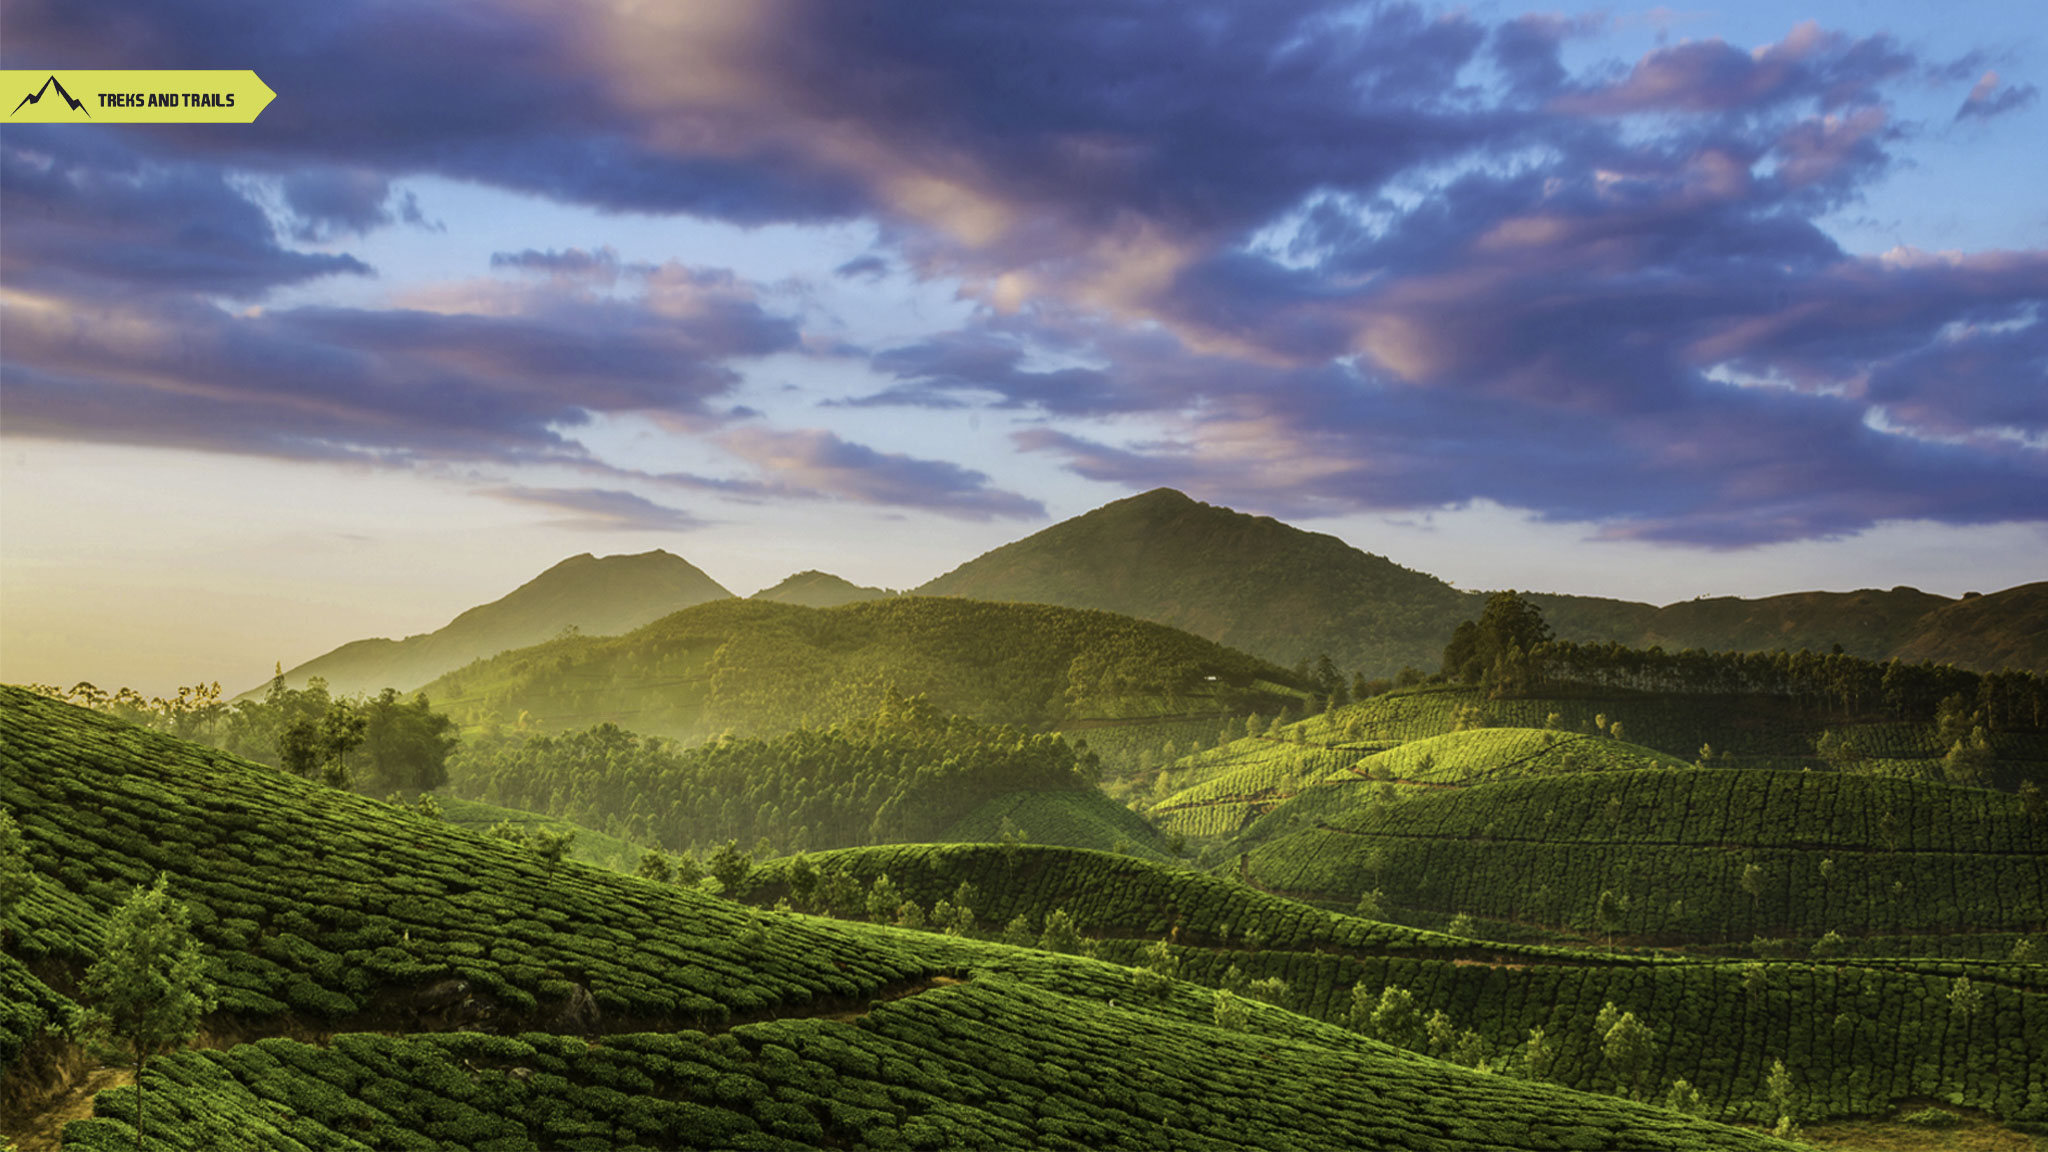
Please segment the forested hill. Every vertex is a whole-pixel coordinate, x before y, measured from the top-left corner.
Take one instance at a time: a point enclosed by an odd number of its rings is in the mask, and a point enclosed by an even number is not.
[[[1109,504],[986,554],[917,589],[920,594],[1048,603],[1108,610],[1166,623],[1288,665],[1327,652],[1342,670],[1390,676],[1405,665],[1434,670],[1452,628],[1477,610],[1474,599],[1440,580],[1359,550],[1336,538],[1199,502],[1171,489],[1159,489]]]
[[[465,724],[569,731],[608,721],[638,733],[694,739],[729,731],[742,737],[820,726],[872,712],[890,691],[925,696],[944,711],[988,722],[1040,728],[1075,719],[1241,714],[1301,705],[1308,685],[1283,669],[1185,632],[1119,615],[1039,605],[904,596],[823,610],[749,599],[700,604],[617,638],[563,637],[476,663],[436,680],[425,689],[437,705]]]
[[[297,688],[316,676],[326,679],[332,694],[374,693],[388,686],[408,692],[476,659],[539,643],[572,628],[585,635],[610,635],[625,632],[680,609],[734,595],[689,562],[661,549],[645,553],[598,558],[586,553],[564,560],[499,600],[469,609],[439,630],[395,641],[383,638],[354,641],[287,671],[287,683]]]
[[[1099,608],[1166,623],[1287,665],[1329,654],[1345,673],[1392,677],[1405,665],[1433,672],[1457,623],[1477,615],[1485,598],[1325,535],[1207,504],[1163,488],[1111,503],[985,554],[916,589],[921,594]],[[1764,598],[1712,597],[1664,605],[1559,593],[1532,594],[1559,639],[1715,651],[1841,650],[1867,660],[1930,659],[1980,671],[2014,668],[2048,673],[2048,582],[1957,601],[1908,587],[1837,592],[1796,592]]]
[[[868,600],[887,598],[896,594],[886,589],[856,585],[836,575],[815,570],[809,570],[792,575],[774,586],[754,593],[751,599],[821,608],[827,608]]]

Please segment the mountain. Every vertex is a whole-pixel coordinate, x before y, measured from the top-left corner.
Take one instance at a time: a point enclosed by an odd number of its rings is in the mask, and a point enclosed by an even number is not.
[[[1179,492],[1163,488],[1112,503],[985,554],[915,590],[923,595],[1048,603],[1118,612],[1164,623],[1288,665],[1327,652],[1344,671],[1363,670],[1368,676],[1391,675],[1407,664],[1434,672],[1453,627],[1480,607],[1476,596],[1325,535],[1196,501]]]
[[[1456,624],[1479,615],[1487,593],[1465,591],[1329,536],[1205,503],[1164,487],[1111,503],[989,552],[916,589],[922,595],[1035,602],[1114,611],[1179,627],[1287,666],[1329,654],[1342,672],[1382,678],[1410,666],[1434,672]],[[1984,672],[2010,666],[2048,673],[2048,582],[1958,601],[1908,587],[1847,592],[1798,592],[1762,598],[1706,597],[1667,605],[1555,593],[1529,594],[1560,639],[1672,650],[1754,651],[1840,648],[1863,659],[1933,659]]]
[[[792,575],[776,585],[753,594],[749,599],[792,604],[817,608],[829,608],[862,601],[887,598],[896,594],[890,590],[856,585],[838,576],[815,570],[809,570]]]
[[[475,660],[538,643],[572,629],[584,635],[610,635],[625,632],[683,608],[734,596],[692,564],[664,550],[599,558],[586,553],[562,561],[499,600],[469,609],[439,630],[398,640],[377,638],[354,641],[285,672],[287,683],[298,687],[314,676],[323,677],[335,695],[378,691],[387,686],[409,692]]]

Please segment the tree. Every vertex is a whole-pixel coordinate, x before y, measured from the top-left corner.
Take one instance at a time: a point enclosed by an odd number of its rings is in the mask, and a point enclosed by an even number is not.
[[[1230,1031],[1244,1031],[1249,1023],[1249,1013],[1242,1000],[1227,989],[1220,989],[1215,992],[1212,1004],[1212,1012],[1215,1026]]]
[[[1792,1078],[1782,1059],[1775,1059],[1766,1079],[1766,1093],[1772,1109],[1778,1117],[1774,1135],[1789,1139],[1797,1132],[1796,1119],[1793,1103],[1794,1089]]]
[[[738,899],[754,868],[753,862],[738,846],[737,839],[728,839],[725,844],[714,852],[709,862],[709,871],[720,883],[723,893],[729,898]],[[886,875],[878,883],[887,883]],[[893,904],[887,911],[894,913]]]
[[[422,692],[407,702],[393,689],[388,688],[360,708],[365,723],[362,747],[364,753],[363,778],[365,789],[374,795],[389,789],[417,792],[439,788],[447,782],[446,759],[459,743],[452,718],[433,712],[428,699]]]
[[[330,774],[330,782],[345,788],[349,779],[347,755],[364,742],[369,720],[346,701],[336,701],[331,705],[319,724],[317,736],[323,760],[336,767]]]
[[[1044,930],[1037,943],[1037,947],[1044,951],[1077,954],[1082,951],[1081,938],[1072,916],[1062,907],[1048,914],[1045,919]]]
[[[1977,727],[1965,738],[1958,738],[1943,759],[1944,772],[1950,781],[1963,786],[1983,786],[1995,756],[1984,728]]]
[[[1627,907],[1627,901],[1611,889],[1603,889],[1599,895],[1595,912],[1598,925],[1608,938],[1608,945],[1611,951],[1614,944],[1614,937],[1624,924]]]
[[[1654,1059],[1655,1041],[1650,1029],[1630,1012],[1622,1012],[1605,1032],[1602,1042],[1602,1052],[1610,1069],[1616,1078],[1617,1088],[1623,1090],[1630,1099],[1640,1099],[1642,1087]]]
[[[215,988],[205,973],[205,959],[190,931],[188,907],[170,896],[165,876],[160,875],[148,891],[138,887],[110,919],[98,959],[89,967],[79,991],[86,1009],[82,1019],[83,1034],[92,1041],[124,1047],[135,1072],[137,1147],[145,1145],[144,1076],[148,1059],[180,1048],[195,1038],[201,1018],[218,1004]]]
[[[1698,1117],[1704,1115],[1705,1109],[1704,1102],[1698,1089],[1689,1084],[1687,1080],[1681,1078],[1674,1081],[1667,1092],[1663,1105],[1667,1109]]]
[[[1523,1075],[1530,1080],[1546,1080],[1556,1055],[1546,1040],[1544,1028],[1531,1027],[1527,1041],[1521,1047],[1520,1058]]]
[[[303,717],[289,722],[277,733],[276,752],[280,767],[286,772],[308,779],[314,778],[322,762],[322,754],[319,727],[315,721]]]
[[[666,884],[672,880],[673,870],[665,855],[658,851],[650,850],[643,853],[637,868],[637,875],[655,882]]]
[[[2048,805],[2044,805],[2042,790],[2032,779],[2022,781],[2017,792],[2022,812],[2031,823],[2041,823],[2048,814]]]
[[[883,871],[873,880],[866,898],[866,909],[869,920],[879,923],[888,923],[895,918],[903,902],[903,895],[887,873]]]
[[[535,828],[528,836],[528,845],[544,864],[548,879],[552,880],[553,873],[566,856],[576,837],[575,831]]]
[[[1983,989],[1975,984],[1966,976],[1957,976],[1952,980],[1949,995],[1952,1011],[1956,1016],[1967,1017],[1975,1014],[1982,1006],[1985,996]]]
[[[1422,1018],[1411,991],[1396,985],[1390,985],[1382,989],[1378,1001],[1369,1017],[1369,1034],[1382,1041],[1402,1047],[1414,1048],[1422,1039]]]
[[[1740,886],[1752,899],[1753,914],[1757,907],[1763,887],[1764,873],[1760,865],[1753,862],[1745,865],[1740,876]]]
[[[1495,663],[1516,647],[1525,655],[1553,639],[1539,609],[1512,590],[1491,595],[1479,618],[1460,623],[1443,653],[1443,674],[1476,684]]]
[[[1133,970],[1133,997],[1142,1000],[1166,1001],[1170,996],[1174,985],[1180,974],[1180,959],[1173,951],[1168,941],[1162,939],[1147,947],[1140,955],[1144,963]]]

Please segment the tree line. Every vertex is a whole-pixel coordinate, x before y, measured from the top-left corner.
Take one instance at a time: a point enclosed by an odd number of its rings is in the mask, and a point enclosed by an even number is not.
[[[498,733],[477,738],[451,758],[451,792],[466,798],[539,812],[675,851],[697,851],[728,841],[768,844],[781,851],[931,839],[994,796],[1019,791],[1085,790],[1096,785],[1100,762],[1053,734],[1035,734],[946,714],[928,699],[889,692],[875,712],[826,727],[801,729],[770,738],[721,738],[693,748],[665,738],[641,736],[607,723],[562,735]]]
[[[174,697],[146,697],[127,686],[110,693],[84,681],[67,691],[46,685],[28,686],[39,694],[92,709],[124,721],[203,744],[310,779],[379,796],[393,792],[416,793],[440,787],[447,779],[446,761],[458,744],[455,721],[435,711],[424,692],[408,699],[390,687],[378,693],[335,697],[323,679],[314,676],[303,689],[290,689],[280,669],[262,696],[223,703],[218,681],[180,688]]]

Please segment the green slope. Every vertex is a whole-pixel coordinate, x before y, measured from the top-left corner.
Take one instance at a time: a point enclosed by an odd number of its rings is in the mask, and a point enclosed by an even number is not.
[[[933,838],[939,842],[987,843],[1000,841],[1007,829],[1014,829],[1022,839],[1031,843],[1104,851],[1121,851],[1148,859],[1164,861],[1174,857],[1157,827],[1093,789],[1085,791],[1016,791],[989,799]]]
[[[907,597],[818,609],[743,599],[700,605],[617,638],[566,638],[481,661],[428,685],[430,698],[466,724],[512,723],[522,715],[553,732],[609,721],[637,732],[695,739],[725,731],[745,736],[820,725],[872,711],[889,687],[929,697],[943,709],[989,722],[1041,727],[1071,720],[1110,717],[1166,717],[1298,704],[1291,674],[1188,633],[1108,613],[1043,606]]]
[[[7,997],[0,1065],[13,1074],[22,1043],[67,1009],[48,981],[67,986],[95,955],[106,919],[131,887],[159,873],[190,907],[223,1003],[209,1025],[226,1046],[152,1060],[149,1081],[152,1144],[172,1149],[433,1147],[895,1147],[995,1142],[1012,1147],[1336,1147],[1552,1149],[1778,1148],[1758,1136],[1657,1110],[1427,1060],[1292,1013],[1253,1004],[1242,1032],[1216,1028],[1208,990],[1180,983],[1149,1004],[1130,1000],[1131,972],[1115,965],[978,941],[752,910],[726,901],[566,863],[554,872],[504,844],[13,689],[0,688],[0,802],[24,828],[39,884],[20,910],[0,972]],[[135,1092],[115,1089],[66,1132],[68,1148],[132,1147]],[[329,1038],[318,1046],[275,1036],[282,1031]]]
[[[1783,1060],[1798,1078],[1802,1117],[1878,1115],[1915,1098],[1964,1101],[2007,1119],[2048,1119],[2048,996],[2041,992],[2048,966],[1924,959],[1735,962],[1626,951],[1577,951],[1461,938],[1330,912],[1216,876],[1125,857],[1027,846],[914,845],[848,850],[809,859],[813,866],[854,877],[854,892],[886,872],[899,895],[928,907],[955,897],[965,883],[984,930],[1020,917],[1033,934],[1056,912],[1066,912],[1101,958],[1140,964],[1152,943],[1168,936],[1183,979],[1211,987],[1268,978],[1287,982],[1286,1003],[1296,1013],[1331,1022],[1348,1021],[1356,992],[1396,986],[1412,992],[1422,1016],[1441,1010],[1458,1031],[1472,1030],[1480,1055],[1498,1067],[1511,1064],[1532,1028],[1544,1028],[1555,1062],[1550,1078],[1595,1091],[1612,1091],[1615,1079],[1591,1024],[1609,1001],[1638,1015],[1659,1037],[1652,1082],[1686,1079],[1722,1114],[1769,1122],[1763,1082],[1774,1060]],[[765,905],[786,897],[794,861],[771,862],[749,898]],[[1987,999],[1974,1013],[1956,1013],[1949,998],[1964,975]]]
[[[1546,729],[1490,728],[1419,738],[1378,751],[1365,742],[1329,746],[1305,742],[1308,731],[1337,736],[1330,725],[1310,722],[1298,726],[1304,741],[1268,738],[1246,739],[1174,764],[1171,776],[1191,782],[1151,806],[1149,816],[1167,830],[1197,837],[1233,834],[1275,807],[1313,789],[1299,802],[1319,805],[1374,784],[1372,794],[1391,797],[1431,789],[1453,788],[1507,777],[1630,768],[1684,766],[1677,758],[1620,740]]]
[[[346,1150],[397,1147],[652,1149],[969,1148],[1034,1149],[1153,1148],[1177,1152],[1241,1149],[1379,1149],[1480,1152],[1559,1148],[1730,1151],[1792,1148],[1763,1136],[1674,1114],[1397,1055],[1367,1043],[1226,1032],[1175,1015],[1118,1008],[1016,981],[983,978],[881,1003],[849,1020],[799,1019],[749,1024],[715,1036],[696,1034],[610,1036],[602,1045],[551,1036],[343,1036],[324,1049],[281,1039],[171,1060],[151,1106],[171,1109],[179,1138],[161,1146],[211,1152],[207,1130],[261,1134],[268,1148]],[[132,1091],[103,1096],[110,1117],[72,1125],[67,1148],[127,1148]]]
[[[2030,818],[2013,795],[1920,782],[1834,774],[1728,770],[1628,770],[1591,774],[1509,779],[1464,789],[1422,792],[1389,804],[1371,789],[1330,784],[1275,808],[1240,837],[1255,881],[1279,891],[1347,904],[1377,886],[1394,906],[1444,916],[1456,913],[1604,936],[1595,908],[1604,890],[1628,900],[1615,928],[1621,935],[1670,945],[1748,944],[1755,936],[1810,942],[1833,930],[1849,940],[1875,936],[1883,952],[1918,952],[1917,936],[1935,951],[1953,950],[1961,937],[2002,956],[2017,937],[2048,923],[2048,825]]]
[[[286,671],[288,685],[301,688],[310,677],[323,677],[334,694],[374,693],[388,686],[409,692],[477,659],[539,643],[573,628],[590,637],[623,633],[678,610],[733,595],[690,563],[663,550],[598,558],[586,553],[564,560],[498,600],[469,609],[438,630],[400,640],[370,639],[355,641]]]

